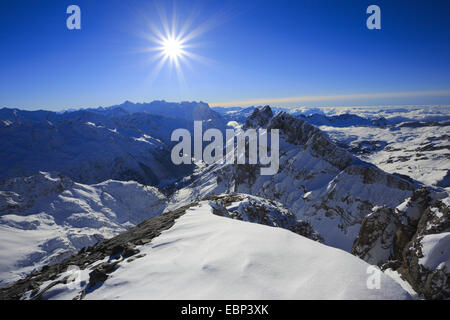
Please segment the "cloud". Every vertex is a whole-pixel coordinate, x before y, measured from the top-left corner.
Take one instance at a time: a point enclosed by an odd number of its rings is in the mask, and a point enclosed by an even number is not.
[[[423,91],[401,92],[378,93],[356,94],[327,95],[311,96],[286,97],[282,98],[260,99],[256,99],[222,102],[215,102],[209,104],[212,106],[220,106],[224,107],[239,106],[245,106],[269,104],[297,103],[302,102],[334,101],[345,100],[368,99],[400,98],[409,97],[445,96],[450,96],[450,90],[438,90],[434,91]]]

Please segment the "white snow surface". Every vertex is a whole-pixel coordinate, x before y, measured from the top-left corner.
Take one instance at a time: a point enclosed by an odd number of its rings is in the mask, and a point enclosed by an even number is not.
[[[133,181],[127,182],[110,180],[94,185],[87,185],[75,183],[68,178],[54,173],[41,172],[34,176],[10,179],[0,183],[0,287],[16,280],[28,273],[45,265],[59,262],[81,249],[118,234],[148,218],[160,214],[165,206],[165,197],[155,188],[142,185]]]
[[[448,270],[450,270],[450,232],[442,232],[444,233],[425,235],[421,240],[423,257],[419,259],[419,264],[420,264],[431,270],[438,268],[442,269],[444,267]]]
[[[315,242],[284,229],[271,227],[230,219],[212,214],[212,208],[207,201],[203,201],[196,207],[192,207],[176,221],[173,227],[165,231],[150,243],[140,247],[141,253],[146,253],[145,257],[129,262],[122,262],[117,270],[100,286],[91,291],[87,290],[86,299],[409,299],[410,295],[389,277],[380,272],[380,289],[368,289],[367,282],[369,275],[367,271],[370,265],[346,252]],[[62,284],[49,290],[43,297],[54,299],[71,299],[77,293]],[[82,274],[80,278],[86,280],[86,275]]]
[[[347,144],[351,147],[360,145],[369,142],[377,142],[380,146],[380,150],[376,150],[369,154],[364,154],[359,157],[376,165],[380,168],[390,173],[397,173],[406,175],[427,185],[436,185],[443,180],[450,170],[450,146],[449,142],[450,132],[450,126],[405,127],[387,128],[354,126],[341,128],[326,126],[319,126],[321,130],[327,132],[333,140]]]

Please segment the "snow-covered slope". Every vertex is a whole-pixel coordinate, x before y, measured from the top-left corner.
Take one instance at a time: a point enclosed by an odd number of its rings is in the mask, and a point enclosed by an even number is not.
[[[0,183],[0,285],[11,282],[39,267],[60,261],[83,248],[123,232],[147,218],[160,214],[165,206],[165,198],[156,188],[141,185],[133,181],[127,182],[109,180],[95,185],[86,185],[75,183],[68,178],[60,175],[41,172],[35,176],[9,179]]]
[[[354,153],[359,157],[374,164],[388,172],[406,175],[427,185],[450,187],[450,122],[410,122],[384,128],[355,126],[340,128],[325,126],[319,128],[328,133],[332,139]]]
[[[403,122],[422,121],[446,121],[450,120],[449,106],[443,106],[376,106],[370,107],[366,106],[356,107],[321,107],[317,108],[299,107],[289,108],[288,112],[297,116],[311,117],[311,121],[318,121],[316,125],[329,124],[336,126],[372,126],[395,125]]]
[[[214,214],[238,220],[246,221],[270,226],[283,228],[313,240],[322,242],[323,238],[317,233],[307,221],[300,220],[289,210],[280,203],[275,201],[253,196],[247,194],[234,193],[230,194],[224,194],[206,197],[213,209]]]
[[[170,159],[171,146],[175,143],[169,140],[174,129],[183,128],[193,131],[194,120],[202,120],[204,129],[213,127],[223,130],[226,126],[226,120],[209,108],[207,104],[194,102],[170,103],[163,101],[155,101],[151,103],[136,104],[128,102],[121,105],[104,108],[80,110],[61,113],[46,111],[27,111],[16,109],[0,108],[0,180],[10,178],[35,174],[41,170],[61,172],[75,181],[88,184],[97,183],[110,179],[123,180],[134,180],[147,185],[162,185],[184,176],[192,171],[192,166],[175,166]]]
[[[0,127],[0,179],[31,175],[41,171],[57,171],[78,182],[90,184],[104,181],[109,179],[124,180],[132,180],[151,185],[156,185],[166,179],[174,179],[188,172],[188,167],[176,167],[170,160],[170,148],[166,143],[139,129],[126,127],[119,131],[117,127],[108,127],[99,123],[69,120],[55,123],[47,122],[27,122]]]
[[[399,177],[387,173],[368,163],[362,161],[329,140],[319,129],[305,121],[284,113],[273,116],[269,107],[254,112],[247,120],[246,127],[263,127],[280,130],[280,165],[278,173],[272,176],[262,176],[258,165],[239,165],[217,164],[208,167],[192,178],[192,182],[187,182],[187,186],[177,191],[171,200],[171,208],[200,199],[207,195],[228,192],[238,192],[251,194],[281,202],[296,214],[298,218],[309,221],[324,239],[326,244],[349,251],[358,233],[361,221],[376,205],[384,205],[394,208],[410,196],[415,188],[411,183]]]
[[[370,265],[346,252],[323,245],[286,230],[225,218],[213,214],[214,209],[207,200],[186,208],[174,218],[181,215],[170,229],[163,231],[150,242],[136,247],[131,258],[123,258],[129,254],[116,254],[85,266],[73,276],[61,267],[59,275],[55,275],[54,280],[48,279],[28,290],[23,297],[28,298],[38,297],[42,299],[71,299],[75,298],[92,299],[409,299],[410,295],[388,276],[380,273],[380,285],[378,289],[370,286]],[[29,287],[25,282],[15,287],[0,291],[0,296],[7,298],[17,294]],[[90,255],[96,255],[96,247],[78,256],[80,263]],[[152,219],[160,220],[170,213]],[[147,229],[153,226],[149,218]],[[43,275],[35,275],[36,280]],[[128,238],[123,234],[124,242]]]

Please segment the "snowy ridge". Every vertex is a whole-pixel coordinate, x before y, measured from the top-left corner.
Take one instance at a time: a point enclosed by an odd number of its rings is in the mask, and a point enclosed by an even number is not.
[[[323,245],[286,230],[225,218],[213,214],[213,209],[206,200],[184,209],[185,213],[175,221],[174,225],[146,244],[136,246],[135,254],[131,258],[115,255],[84,267],[77,276],[78,285],[73,285],[64,269],[52,280],[45,281],[33,290],[25,292],[23,298],[60,299],[212,299],[409,299],[410,295],[388,276],[380,274],[380,289],[370,289],[367,285],[367,272],[368,264],[346,252]],[[96,255],[94,249],[81,255]],[[14,293],[5,289],[1,294]]]
[[[238,165],[216,164],[208,167],[193,177],[192,182],[175,193],[168,208],[173,208],[202,198],[210,194],[218,194],[226,192],[240,192],[278,201],[284,204],[300,219],[309,221],[313,227],[324,239],[326,244],[349,251],[358,233],[361,221],[377,205],[387,205],[394,208],[410,196],[415,187],[411,183],[401,178],[386,173],[372,165],[363,162],[331,142],[319,129],[304,121],[282,112],[271,117],[270,107],[256,112],[246,121],[246,126],[259,125],[266,125],[268,129],[280,129],[280,168],[278,173],[272,176],[260,176],[258,165]]]

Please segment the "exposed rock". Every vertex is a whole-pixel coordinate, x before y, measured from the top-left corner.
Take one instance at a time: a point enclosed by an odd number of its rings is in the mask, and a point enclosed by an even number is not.
[[[310,150],[314,156],[322,158],[334,166],[342,170],[350,164],[353,160],[352,156],[348,152],[334,144],[321,130],[307,122],[285,113],[280,113],[271,119],[267,126],[267,130],[275,129],[279,129],[281,133],[286,134],[288,143],[305,146],[303,148]]]
[[[36,198],[59,194],[68,188],[73,186],[74,182],[69,178],[58,173],[53,173],[39,172],[40,173],[31,176],[6,179],[0,182],[0,212],[6,212],[13,213],[23,211],[33,206]]]
[[[108,277],[108,276],[105,271],[99,269],[95,269],[90,273],[89,274],[89,283],[91,287],[95,286],[96,284],[100,282],[104,282]]]
[[[417,291],[422,294],[428,299],[450,299],[450,237],[448,232],[450,231],[450,208],[440,201],[436,201],[426,209],[422,215],[418,224],[416,232],[411,240],[405,247],[403,251],[403,263],[400,271]]]
[[[435,195],[427,189],[423,188],[414,192],[412,196],[394,210],[387,208],[374,208],[372,213],[364,219],[358,236],[354,243],[351,253],[370,263],[380,265],[383,270],[389,268],[396,270],[408,281],[416,292],[428,299],[448,299],[450,295],[450,233],[450,208],[441,201],[434,199]]]
[[[309,222],[297,219],[295,215],[289,210],[284,207],[281,203],[271,200],[261,198],[245,194],[225,194],[227,195],[209,196],[204,199],[209,200],[214,209],[213,213],[222,216],[234,219],[252,222],[269,226],[284,228],[315,241],[323,242],[323,238],[314,230]]]
[[[132,257],[126,260],[126,262],[133,262],[135,260],[143,257],[147,255],[145,253],[143,254],[139,254]]]
[[[372,212],[363,219],[359,233],[350,252],[371,264],[380,265],[393,257],[393,245],[397,230],[400,223],[393,210],[387,207],[375,207]]]
[[[246,120],[244,128],[254,128],[265,127],[269,121],[273,116],[273,113],[271,109],[271,108],[267,105],[260,109],[255,109],[253,112]]]

